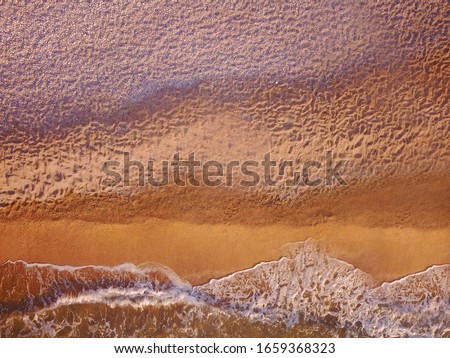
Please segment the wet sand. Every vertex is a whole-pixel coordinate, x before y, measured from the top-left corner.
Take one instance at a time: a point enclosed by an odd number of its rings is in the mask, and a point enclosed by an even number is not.
[[[156,262],[167,266],[195,285],[254,265],[262,261],[279,259],[284,253],[282,246],[287,243],[301,241],[311,237],[325,242],[331,255],[348,262],[373,276],[378,281],[390,281],[414,272],[421,271],[435,264],[450,263],[450,210],[449,206],[450,188],[448,178],[427,177],[422,180],[401,179],[361,186],[337,189],[294,201],[280,201],[267,204],[270,199],[262,194],[216,189],[168,189],[162,192],[142,194],[128,201],[120,197],[84,197],[74,196],[62,199],[58,204],[39,204],[2,209],[3,220],[0,224],[0,261],[19,259],[29,262],[45,262],[64,265],[113,265],[125,262],[135,263]],[[195,195],[196,201],[191,200],[190,195]]]

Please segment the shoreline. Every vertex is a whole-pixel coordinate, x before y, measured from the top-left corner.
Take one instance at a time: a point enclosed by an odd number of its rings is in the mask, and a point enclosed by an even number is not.
[[[372,275],[378,282],[391,281],[413,273],[422,271],[433,265],[450,263],[450,199],[450,184],[446,176],[424,178],[422,181],[405,178],[331,190],[290,201],[269,202],[270,197],[264,194],[231,190],[187,188],[167,188],[159,192],[145,193],[130,200],[117,196],[72,196],[60,199],[58,203],[36,203],[26,206],[18,205],[9,209],[13,214],[7,215],[5,208],[0,209],[0,262],[20,259],[30,263],[39,262],[62,265],[115,265],[128,262],[138,265],[149,261],[164,265],[192,284],[201,284],[213,278],[219,278],[265,261],[277,260],[284,255],[282,245],[312,238],[324,242],[330,255],[344,261]]]
[[[76,266],[83,265],[102,265],[111,266],[129,262],[137,265],[152,262],[164,265],[194,285],[204,283],[214,278],[219,278],[253,266],[261,262],[276,260],[284,256],[283,245],[306,240],[312,238],[325,244],[329,255],[349,263],[374,277],[377,282],[392,281],[413,273],[422,271],[434,265],[450,263],[450,227],[437,229],[391,228],[372,228],[334,223],[328,223],[311,226],[293,227],[282,225],[271,225],[254,228],[242,225],[221,225],[199,224],[157,219],[151,219],[147,221],[128,224],[105,224],[82,221],[70,221],[64,220],[45,222],[18,221],[14,224],[0,223],[0,261],[14,260]],[[15,237],[15,242],[13,246],[5,237]]]

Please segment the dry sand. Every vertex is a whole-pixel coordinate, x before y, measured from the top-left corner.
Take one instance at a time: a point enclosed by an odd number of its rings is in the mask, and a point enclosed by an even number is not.
[[[346,177],[376,177],[385,174],[448,172],[450,160],[449,139],[450,55],[446,21],[449,9],[448,1],[404,1],[401,5],[392,0],[364,3],[304,0],[282,5],[271,1],[246,2],[231,4],[215,1],[195,4],[134,2],[99,6],[62,1],[55,4],[32,2],[22,6],[11,2],[2,8],[5,14],[0,20],[4,36],[0,114],[0,176],[0,205],[23,200],[43,200],[63,196],[70,192],[98,192],[104,161],[121,158],[121,151],[130,151],[134,159],[169,159],[177,151],[185,155],[193,151],[200,160],[259,160],[270,150],[277,158],[309,160],[323,155],[326,150],[332,150],[335,156],[349,161],[345,169]]]

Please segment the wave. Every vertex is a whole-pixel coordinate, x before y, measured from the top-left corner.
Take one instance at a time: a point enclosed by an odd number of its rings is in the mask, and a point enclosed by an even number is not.
[[[100,266],[73,267],[44,264],[29,264],[22,261],[9,261],[0,266],[0,337],[68,336],[83,337],[153,337],[218,336],[227,337],[254,336],[293,337],[297,336],[444,337],[450,336],[450,265],[434,266],[423,272],[413,274],[396,281],[380,285],[369,275],[345,262],[328,256],[324,248],[312,239],[301,243],[288,245],[286,249],[290,257],[284,257],[277,261],[261,263],[252,268],[237,272],[221,279],[215,279],[203,285],[192,287],[166,267],[154,264],[139,266],[127,264],[112,267]]]
[[[62,299],[79,296],[85,292],[107,289],[116,289],[141,290],[151,292],[165,292],[176,288],[182,290],[190,290],[191,286],[187,282],[182,280],[168,268],[158,264],[149,264],[138,266],[131,264],[124,264],[112,267],[104,266],[83,266],[77,267],[46,264],[30,264],[23,261],[8,261],[0,267],[0,315],[15,312],[24,312],[48,306]]]
[[[434,266],[423,272],[411,275],[396,281],[377,286],[374,279],[369,275],[347,263],[328,256],[316,242],[309,240],[298,245],[295,258],[283,258],[278,261],[260,264],[251,269],[239,272],[218,280],[213,280],[198,289],[208,295],[211,303],[231,311],[260,320],[274,322],[282,320],[287,325],[293,325],[306,320],[322,322],[344,331],[346,335],[359,335],[379,337],[433,337],[450,335],[450,269],[450,265]]]

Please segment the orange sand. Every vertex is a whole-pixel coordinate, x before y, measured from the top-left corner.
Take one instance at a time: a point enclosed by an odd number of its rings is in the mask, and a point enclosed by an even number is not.
[[[222,191],[216,189],[168,190],[155,194],[145,194],[129,202],[110,197],[66,198],[56,206],[33,205],[19,208],[14,215],[13,208],[4,209],[0,230],[0,262],[10,259],[22,259],[29,262],[45,262],[75,265],[94,264],[111,265],[127,262],[137,263],[156,262],[166,265],[193,283],[203,282],[213,277],[219,277],[263,261],[278,259],[282,254],[281,246],[286,243],[304,240],[310,237],[325,241],[332,255],[346,261],[371,274],[380,281],[393,279],[422,270],[434,264],[450,263],[450,250],[449,199],[449,184],[445,178],[429,178],[425,181],[399,180],[375,185],[336,190],[298,201],[264,204],[267,198],[233,191]],[[198,198],[194,206],[190,194]],[[209,210],[201,206],[209,201]]]

